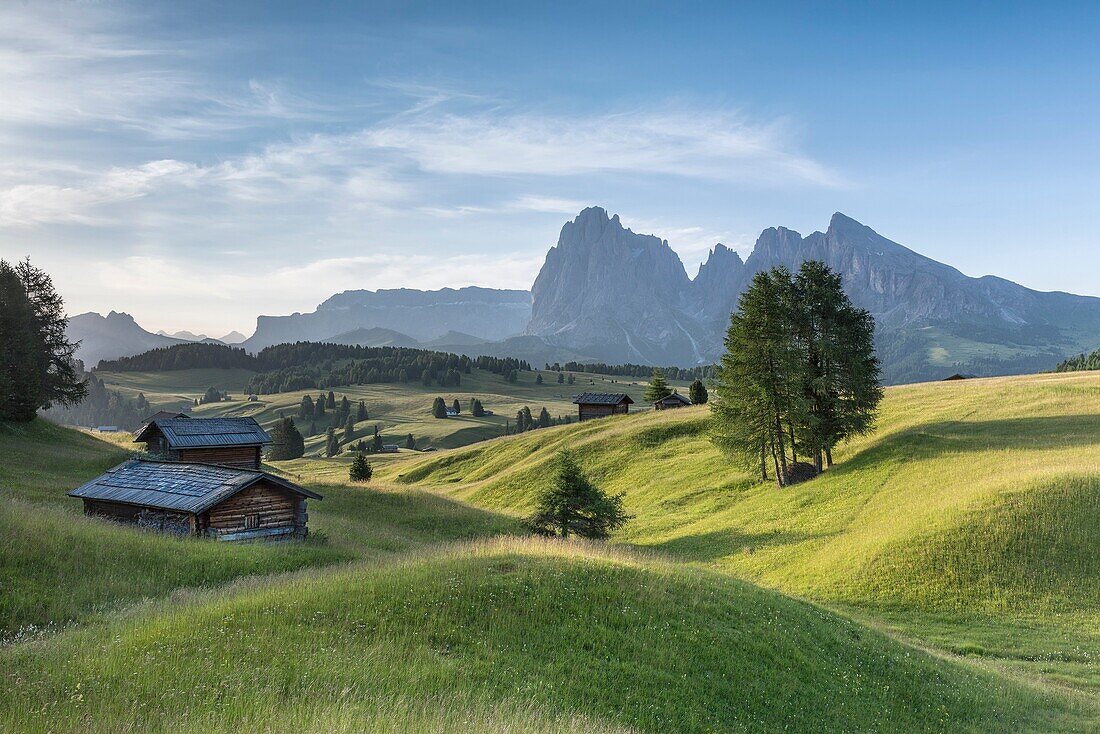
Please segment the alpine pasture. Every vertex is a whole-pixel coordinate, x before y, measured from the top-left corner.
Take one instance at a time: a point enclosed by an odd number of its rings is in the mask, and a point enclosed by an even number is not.
[[[1096,549],[1100,544],[1100,377],[1080,373],[914,385],[888,389],[876,433],[847,445],[824,476],[781,490],[732,466],[709,444],[706,407],[634,414],[501,437],[434,453],[405,452],[379,460],[371,484],[350,484],[347,457],[320,458],[313,443],[303,459],[271,465],[325,495],[310,507],[312,537],[303,543],[235,546],[153,535],[84,517],[64,492],[122,459],[121,443],[42,423],[1,430],[0,581],[7,604],[2,610],[0,731],[497,731],[628,732],[687,731],[1090,731],[1100,715],[1100,603]],[[521,524],[559,449],[570,447],[590,477],[607,491],[624,493],[632,521],[605,546],[525,537]],[[414,386],[364,386],[335,391],[367,402],[386,433],[424,435],[441,447],[466,443],[455,419],[433,420],[428,411],[436,390]],[[492,436],[524,404],[566,414],[548,398],[577,390],[555,384],[511,386],[488,374],[463,384],[502,420],[479,429]],[[156,379],[125,376],[156,405],[204,391],[209,374],[184,386],[162,372]],[[292,413],[302,393],[200,407],[198,415],[256,411],[264,418]]]

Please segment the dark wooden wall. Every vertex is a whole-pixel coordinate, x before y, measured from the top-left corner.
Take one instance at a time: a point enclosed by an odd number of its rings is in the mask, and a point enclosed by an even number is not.
[[[251,469],[259,469],[261,464],[261,450],[259,446],[218,447],[189,449],[181,449],[173,453],[171,459],[182,462],[196,462],[216,464],[238,468]]]
[[[578,413],[580,421],[596,418],[604,417],[617,414],[627,414],[629,409],[629,404],[624,403],[616,405],[592,404],[582,404],[578,405]]]
[[[261,481],[212,508],[199,521],[208,534],[227,540],[287,536],[305,537],[307,517],[304,498],[266,481]]]

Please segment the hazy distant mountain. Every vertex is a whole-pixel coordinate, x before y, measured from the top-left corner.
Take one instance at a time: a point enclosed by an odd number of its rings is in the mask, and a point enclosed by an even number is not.
[[[425,347],[435,349],[443,345],[454,346],[474,346],[487,343],[490,340],[457,331],[449,331],[436,338],[422,341],[421,344]]]
[[[303,340],[324,340],[356,329],[380,327],[396,331],[420,341],[435,339],[450,331],[457,331],[487,340],[499,340],[522,332],[530,317],[532,296],[526,291],[467,287],[458,289],[446,288],[434,291],[406,289],[347,291],[330,297],[313,312],[286,316],[258,316],[256,332],[242,345],[252,352],[273,344]]]
[[[419,342],[411,337],[396,331],[379,327],[359,328],[333,336],[325,341],[340,344],[376,347],[381,346],[410,347],[416,347],[420,346]]]
[[[157,335],[170,337],[181,340],[195,342],[211,339],[206,334],[195,334],[189,331],[184,330],[173,333],[168,333],[163,330],[157,330]]]
[[[238,331],[234,330],[217,340],[225,344],[234,345],[239,344],[245,341],[247,337]]]
[[[151,333],[140,327],[129,314],[112,311],[106,317],[94,312],[90,312],[71,317],[68,324],[67,333],[70,340],[81,342],[76,354],[77,358],[83,360],[87,368],[95,367],[100,360],[131,356],[158,347],[182,343],[186,340]]]
[[[835,214],[827,231],[804,236],[782,227],[764,230],[747,260],[719,244],[692,282],[676,254],[659,238],[632,233],[600,208],[588,208],[563,227],[558,244],[549,251],[532,291],[532,318],[526,332],[561,348],[592,354],[604,360],[680,365],[713,362],[720,355],[724,331],[738,298],[755,273],[783,264],[794,271],[806,259],[822,260],[843,275],[845,289],[856,304],[873,312],[878,326],[878,341],[887,379],[892,382],[936,378],[962,369],[977,374],[999,374],[1051,368],[1061,357],[1100,343],[1100,299],[1060,293],[1041,293],[993,276],[973,278],[891,241],[843,214]]]

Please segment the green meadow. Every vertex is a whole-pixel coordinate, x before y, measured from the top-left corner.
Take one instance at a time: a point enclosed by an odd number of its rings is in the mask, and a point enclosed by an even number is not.
[[[640,405],[645,388],[644,380],[575,372],[575,385],[557,384],[557,372],[543,372],[544,385],[536,384],[536,372],[520,372],[518,383],[508,383],[502,376],[476,368],[463,376],[461,387],[426,387],[418,383],[402,384],[390,383],[339,387],[332,389],[338,401],[344,395],[355,404],[365,400],[370,418],[356,424],[355,440],[372,438],[375,425],[388,443],[403,445],[411,432],[419,447],[454,448],[503,435],[506,423],[514,423],[517,411],[527,406],[537,415],[542,406],[555,418],[576,414],[571,396],[582,391],[626,392]],[[267,427],[284,415],[295,417],[304,434],[310,422],[297,418],[300,402],[305,394],[315,398],[320,391],[315,389],[257,396],[258,401],[249,401],[244,387],[252,373],[245,370],[198,369],[163,372],[139,372],[97,373],[107,386],[133,398],[141,391],[155,408],[176,408],[200,398],[209,386],[231,394],[230,401],[187,409],[197,417],[227,416],[251,416]],[[441,395],[449,405],[458,398],[463,412],[457,417],[436,420],[431,413],[432,400]],[[318,434],[306,440],[307,454],[318,454],[324,450],[324,425],[318,425]],[[471,398],[479,398],[490,415],[477,418],[469,414]],[[688,382],[675,382],[672,386],[686,395]]]
[[[1074,373],[889,388],[876,432],[838,451],[836,467],[814,481],[780,490],[730,465],[707,441],[705,407],[635,414],[486,440],[453,449],[378,457],[374,483],[349,486],[346,457],[307,457],[271,467],[320,491],[325,500],[310,504],[311,539],[299,544],[237,545],[164,537],[85,518],[66,492],[124,457],[125,437],[92,435],[45,424],[0,428],[0,676],[0,731],[597,732],[731,731],[1093,732],[1100,717],[1100,561],[1100,376]],[[525,537],[520,523],[563,447],[571,447],[588,474],[609,492],[624,492],[633,520],[607,546]],[[430,399],[441,392],[416,386],[358,386],[334,391],[367,404],[385,434],[410,432],[398,426],[444,424],[433,440],[461,446],[459,420],[430,418]],[[495,375],[475,375],[450,397],[478,396],[502,421],[525,404],[559,412],[544,394],[643,387],[620,383],[510,386]],[[265,421],[296,407],[302,392],[200,408],[198,415],[254,411]],[[163,374],[127,377],[152,400],[204,391],[209,375],[155,385]]]

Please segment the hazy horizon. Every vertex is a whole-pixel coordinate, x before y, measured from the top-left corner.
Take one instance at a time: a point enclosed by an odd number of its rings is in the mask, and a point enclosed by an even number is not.
[[[646,6],[560,3],[552,7],[461,8],[431,3],[353,9],[107,2],[0,6],[0,209],[0,258],[29,257],[53,275],[70,313],[126,311],[149,331],[251,334],[256,315],[309,311],[331,294],[354,288],[529,287],[563,223],[587,205],[601,205],[632,229],[666,238],[692,274],[718,241],[747,256],[761,229],[781,225],[805,234],[823,228],[838,209],[903,245],[974,276],[994,274],[1036,289],[1097,295],[1096,209],[1091,200],[1097,177],[1096,87],[1100,54],[1090,39],[1096,8],[1011,6],[823,9]]]

